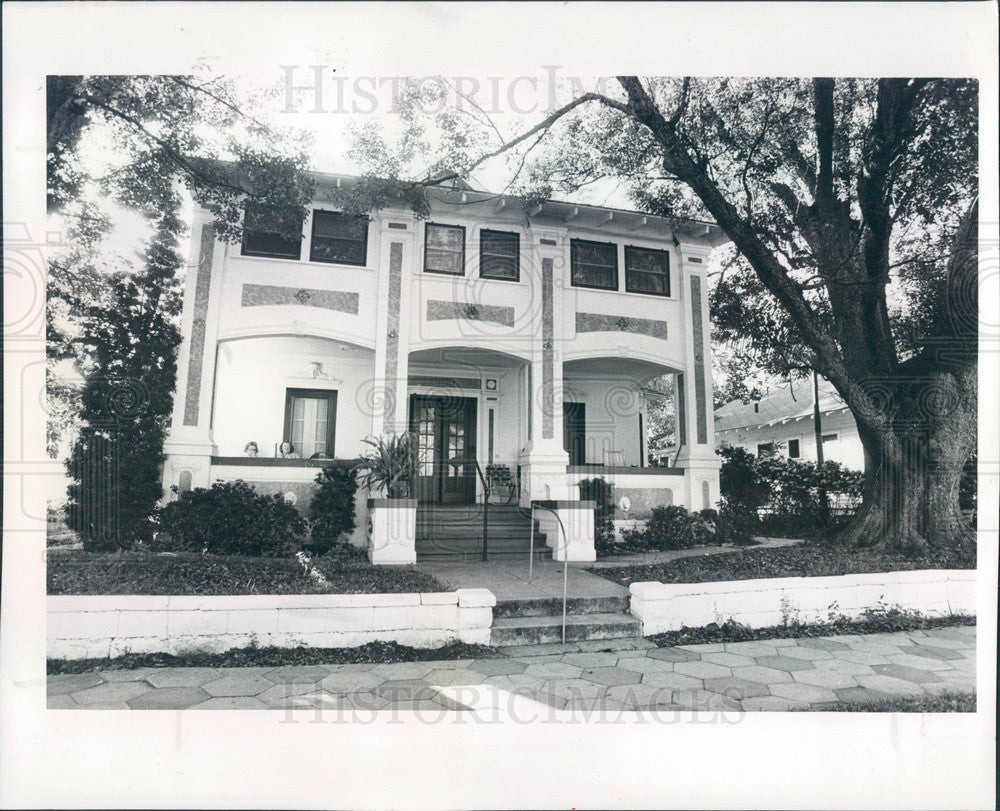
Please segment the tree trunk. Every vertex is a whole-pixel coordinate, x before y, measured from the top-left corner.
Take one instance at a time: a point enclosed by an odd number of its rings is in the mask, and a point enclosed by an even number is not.
[[[959,485],[965,463],[977,447],[975,366],[962,370],[939,371],[906,380],[894,392],[886,422],[876,427],[858,418],[859,433],[865,452],[866,469],[862,505],[857,516],[838,536],[838,541],[854,546],[885,545],[914,551],[935,547],[957,546],[975,540],[972,526],[962,515],[959,504]]]

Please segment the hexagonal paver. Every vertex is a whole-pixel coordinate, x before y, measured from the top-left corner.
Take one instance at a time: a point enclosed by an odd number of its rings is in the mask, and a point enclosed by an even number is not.
[[[371,672],[356,672],[341,671],[328,675],[319,683],[322,689],[333,694],[337,694],[370,691],[384,682],[384,678]]]
[[[528,691],[535,692],[541,690],[550,679],[525,673],[523,674],[512,674],[491,676],[485,677],[483,684],[492,687],[498,687],[508,692],[523,692]]]
[[[703,711],[740,711],[740,704],[733,699],[715,692],[704,690],[681,690],[673,692],[673,703],[686,710]]]
[[[402,662],[404,663],[382,664],[377,666],[373,672],[384,675],[386,679],[398,680],[401,679],[421,679],[436,668],[423,662]]]
[[[620,659],[618,664],[635,672],[645,673],[652,672],[673,672],[674,663],[667,661],[645,657],[629,659]]]
[[[794,680],[799,683],[831,689],[844,689],[858,686],[854,676],[834,670],[826,669],[813,669],[815,670],[797,671],[792,673]]]
[[[821,660],[814,663],[816,670],[829,670],[851,675],[868,674],[874,673],[871,666],[853,661],[838,658],[830,660]]]
[[[370,691],[377,695],[385,698],[391,703],[397,703],[403,701],[433,700],[437,693],[426,681],[418,679],[416,680],[389,680]]]
[[[728,652],[714,652],[702,655],[702,660],[710,663],[733,667],[740,666],[751,666],[755,664],[754,659],[749,656]]]
[[[191,687],[200,686],[223,675],[220,671],[212,668],[165,668],[151,673],[146,680],[156,688],[177,687]]]
[[[927,670],[949,670],[954,667],[948,662],[928,657],[901,654],[888,657],[893,664],[903,665],[908,667]]]
[[[214,697],[226,697],[255,696],[274,686],[274,682],[254,673],[243,673],[238,670],[201,685],[203,689],[210,695]]]
[[[770,684],[771,695],[809,704],[837,701],[837,696],[832,690],[799,683]]]
[[[477,672],[487,676],[492,675],[506,675],[519,673],[523,673],[527,668],[527,664],[523,661],[512,659],[486,659],[475,661],[469,666],[469,670]]]
[[[701,657],[699,654],[679,648],[673,647],[650,649],[647,653],[647,657],[674,663],[692,661],[700,661]]]
[[[46,709],[51,710],[78,709],[81,706],[75,702],[71,695],[65,694],[59,695],[47,696],[46,703]]]
[[[200,687],[177,687],[173,688],[154,689],[128,701],[130,708],[137,710],[175,710],[186,709],[210,699],[212,697]]]
[[[157,671],[153,668],[138,668],[140,669],[122,670],[103,670],[98,673],[104,681],[109,682],[141,681],[146,680],[148,676]]]
[[[585,668],[614,666],[617,662],[618,658],[614,653],[604,653],[590,652],[588,653],[580,653],[568,654],[562,657],[562,661],[573,665],[577,665]]]
[[[302,706],[304,702],[294,700],[321,690],[319,683],[307,682],[286,682],[274,686],[255,696],[270,708],[281,708]]]
[[[792,658],[812,661],[833,658],[833,654],[828,651],[815,648],[795,646],[783,649],[781,655]]]
[[[607,692],[608,698],[629,707],[640,709],[667,705],[672,704],[672,698],[673,688],[647,684],[643,683],[636,685],[622,685],[609,688]]]
[[[601,640],[597,639],[591,640],[582,640],[575,643],[581,652],[602,652],[609,651],[617,653],[619,656],[632,650],[644,650],[656,647],[656,643],[648,639],[642,638],[623,638],[621,639]]]
[[[805,710],[809,708],[809,704],[802,702],[776,696],[765,696],[761,697],[753,697],[747,698],[740,702],[741,706],[744,711],[782,712]]]
[[[569,701],[573,701],[600,696],[606,693],[607,688],[603,685],[581,679],[567,679],[563,680],[552,680],[546,683],[543,689],[544,693]]]
[[[699,643],[697,644],[678,646],[680,649],[695,652],[699,654],[714,652],[723,652],[725,648],[723,643]]]
[[[472,663],[472,659],[456,659],[452,660],[428,660],[424,662],[432,671],[437,670],[460,669],[466,669],[468,665]]]
[[[545,662],[536,664],[528,664],[528,667],[524,670],[525,675],[539,676],[545,679],[558,678],[578,678],[583,670],[582,667],[563,662]]]
[[[776,683],[784,683],[792,681],[792,677],[788,672],[784,671],[757,665],[745,667],[736,667],[732,668],[733,677],[758,682],[765,684]]]
[[[732,676],[730,668],[725,666],[702,661],[696,662],[682,662],[674,664],[674,669],[675,673],[691,676],[702,679],[709,678],[720,678]]]
[[[922,687],[912,682],[881,674],[874,675],[859,675],[855,677],[857,681],[862,687],[894,695],[913,696],[923,695]]]
[[[376,663],[349,663],[345,664],[323,665],[331,674],[347,672],[349,673],[356,672],[365,672],[374,670],[379,665]]]
[[[725,651],[753,658],[760,656],[771,655],[778,655],[778,648],[769,641],[753,641],[730,643],[724,643]]]
[[[877,674],[901,679],[918,684],[928,682],[940,681],[940,677],[929,671],[895,664],[877,665],[872,666],[873,671]]]
[[[466,669],[443,669],[430,672],[424,679],[427,683],[438,686],[471,685],[482,683],[486,675],[479,672]]]
[[[927,645],[921,645],[917,646],[913,646],[912,649],[900,649],[905,653],[942,661],[964,658],[964,654],[961,650]]]
[[[561,656],[565,654],[580,652],[580,648],[576,644],[570,643],[541,643],[543,644],[506,646],[503,651],[509,656],[514,658],[527,657],[533,657],[555,655]]]
[[[925,646],[956,650],[961,650],[966,649],[970,646],[968,640],[964,638],[955,638],[939,635],[936,629],[929,631],[927,636],[913,640],[915,646]]]
[[[820,650],[833,651],[846,650],[850,648],[846,643],[828,638],[802,638],[797,641],[799,647],[815,648]]]
[[[384,709],[398,712],[417,713],[423,724],[444,719],[452,711],[433,699],[420,699],[420,700],[392,702]]]
[[[105,683],[76,692],[72,694],[75,701],[82,706],[93,707],[98,707],[102,705],[122,704],[154,689],[147,682],[123,682],[121,683]]]
[[[600,667],[584,670],[580,678],[607,686],[614,686],[640,683],[642,679],[642,674],[622,667]]]
[[[837,661],[849,661],[861,664],[869,665],[890,663],[891,660],[884,654],[876,653],[851,648],[850,650],[838,652]]]
[[[47,677],[46,686],[47,696],[53,696],[66,695],[105,683],[103,678],[96,673],[83,673],[51,676]]]
[[[894,697],[890,695],[876,690],[869,689],[862,687],[856,686],[844,689],[839,689],[835,691],[839,700],[844,702],[862,705],[867,705],[881,703]]]
[[[713,679],[704,680],[704,685],[706,690],[724,695],[738,701],[746,698],[766,696],[770,694],[768,687],[761,683],[738,678],[723,678]]]
[[[774,669],[790,672],[801,670],[806,670],[815,668],[812,661],[787,657],[782,655],[777,656],[768,656],[756,657],[756,661],[758,665]]]
[[[686,690],[701,689],[703,686],[703,680],[677,673],[645,673],[642,678],[642,684],[660,688]]]
[[[304,665],[300,666],[291,665],[277,668],[265,672],[263,676],[276,684],[317,684],[331,672],[325,667]]]
[[[858,640],[851,639],[846,642],[852,650],[863,651],[873,654],[879,654],[883,655],[894,654],[899,654],[899,647],[894,645],[889,644],[866,638],[862,638]]]
[[[235,696],[231,697],[215,697],[194,706],[192,709],[203,710],[260,710],[269,709],[266,705],[257,698],[245,696]]]

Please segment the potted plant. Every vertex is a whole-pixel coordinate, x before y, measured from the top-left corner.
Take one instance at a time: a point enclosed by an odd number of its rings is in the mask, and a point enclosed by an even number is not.
[[[368,556],[373,564],[411,564],[416,562],[415,544],[416,534],[416,500],[412,498],[412,484],[416,467],[415,444],[412,433],[402,433],[364,440],[372,449],[362,462],[361,484],[368,488],[369,534]]]

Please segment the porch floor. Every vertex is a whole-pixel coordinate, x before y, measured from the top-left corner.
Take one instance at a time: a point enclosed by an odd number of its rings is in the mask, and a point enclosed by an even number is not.
[[[528,562],[526,553],[522,559],[509,556],[502,560],[479,562],[448,560],[418,560],[417,568],[432,575],[444,583],[449,589],[468,588],[488,588],[499,601],[561,598],[563,593],[563,564],[550,559],[535,561],[531,583],[528,578]],[[611,597],[628,597],[629,591],[624,587],[570,564],[568,569],[568,595],[572,598]]]

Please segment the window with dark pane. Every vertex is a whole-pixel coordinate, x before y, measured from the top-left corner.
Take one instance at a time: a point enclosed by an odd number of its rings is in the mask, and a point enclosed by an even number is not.
[[[465,255],[465,228],[461,226],[446,225],[427,223],[425,227],[425,237],[424,268],[425,272],[440,273],[452,275],[464,275]]]
[[[618,286],[618,268],[617,245],[610,243],[597,242],[576,239],[571,241],[571,281],[573,286],[617,290]]]
[[[242,255],[249,256],[274,258],[299,259],[301,254],[301,241],[302,215],[300,211],[291,208],[285,209],[254,204],[249,204],[245,211],[242,245]],[[300,235],[288,237],[289,233],[294,234],[297,230]]]
[[[670,296],[669,265],[669,255],[668,251],[625,246],[625,263],[626,291],[665,296]]]
[[[480,277],[486,279],[519,281],[519,234],[511,232],[506,232],[483,229],[480,233]]]
[[[368,217],[321,210],[314,210],[313,219],[310,261],[318,262],[362,266],[367,264],[368,224]]]

